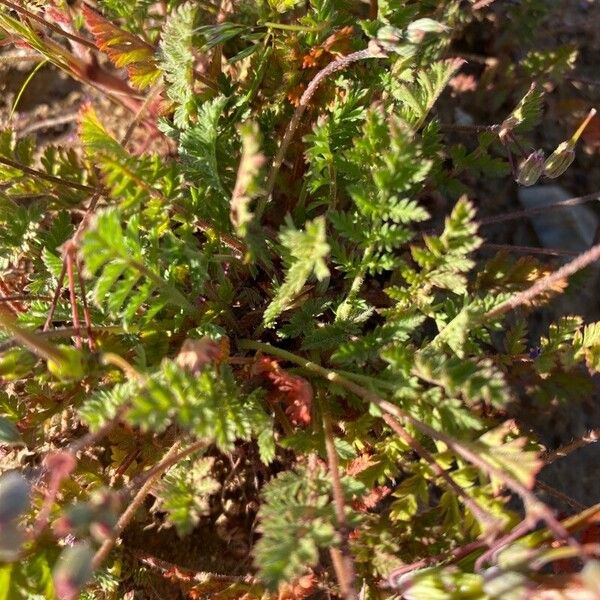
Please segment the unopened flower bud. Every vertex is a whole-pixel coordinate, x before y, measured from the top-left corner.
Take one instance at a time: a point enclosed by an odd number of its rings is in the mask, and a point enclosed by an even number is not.
[[[30,503],[30,485],[23,475],[15,471],[10,471],[0,476],[0,527],[10,523],[29,509]]]
[[[406,37],[409,42],[415,44],[421,43],[428,33],[441,33],[449,30],[446,26],[439,22],[429,18],[421,18],[409,24],[406,31]]]
[[[56,593],[57,597],[61,600],[74,600],[78,596],[81,589],[91,578],[93,573],[92,562],[94,553],[89,543],[86,542],[77,544],[64,550],[59,559],[53,573]]]
[[[565,172],[575,159],[574,144],[570,140],[561,143],[545,162],[544,167],[544,174],[550,178],[557,178]]]
[[[536,150],[529,155],[519,166],[517,174],[516,182],[523,186],[530,186],[535,184],[543,173],[544,167],[544,152],[541,150]]]
[[[544,168],[544,174],[550,178],[555,178],[563,174],[572,163],[575,157],[574,150],[577,142],[587,126],[596,114],[596,109],[591,109],[583,121],[570,139],[560,144],[546,162]]]

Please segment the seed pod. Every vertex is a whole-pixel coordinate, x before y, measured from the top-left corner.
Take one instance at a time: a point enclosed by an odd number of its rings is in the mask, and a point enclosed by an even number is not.
[[[75,544],[75,545],[64,550],[59,559],[55,567],[53,575],[55,588],[57,597],[61,600],[74,600],[78,595],[80,590],[91,578],[93,574],[92,559],[93,561],[94,551],[88,542]]]
[[[30,485],[23,475],[15,471],[10,471],[0,476],[0,527],[9,524],[29,509],[30,503]]]
[[[541,150],[536,150],[529,155],[519,166],[517,175],[516,182],[524,186],[530,186],[536,183],[542,174],[544,169],[544,152]]]
[[[421,18],[409,24],[406,31],[406,37],[409,42],[415,44],[421,43],[428,33],[441,33],[449,30],[447,27],[439,22],[429,18]]]
[[[556,178],[563,174],[573,162],[575,157],[574,144],[571,140],[561,143],[545,162],[544,167],[544,174],[550,178]]]
[[[572,163],[575,157],[574,150],[577,142],[587,126],[596,114],[596,110],[592,109],[569,140],[561,143],[547,160],[544,166],[544,174],[550,178],[555,178],[563,174]]]

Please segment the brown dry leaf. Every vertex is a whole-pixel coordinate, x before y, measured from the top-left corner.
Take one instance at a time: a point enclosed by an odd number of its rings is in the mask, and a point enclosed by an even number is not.
[[[194,374],[199,373],[207,365],[220,363],[229,355],[229,340],[223,337],[219,343],[207,337],[199,339],[187,339],[182,346],[176,358],[176,363],[182,368]]]
[[[252,370],[253,374],[261,375],[265,377],[271,385],[270,401],[281,402],[285,405],[284,409],[292,424],[302,426],[310,424],[313,393],[311,384],[302,377],[290,374],[280,367],[276,360],[266,357],[260,357],[254,364]]]

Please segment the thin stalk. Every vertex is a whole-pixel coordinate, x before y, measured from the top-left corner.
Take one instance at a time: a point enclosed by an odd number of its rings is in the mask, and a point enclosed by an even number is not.
[[[0,163],[28,174],[43,180],[51,182],[55,184],[86,192],[93,192],[97,191],[93,187],[51,175],[46,173],[21,164],[5,157],[0,156]]]
[[[328,462],[329,472],[331,478],[335,512],[337,523],[337,528],[341,538],[339,550],[332,548],[332,557],[342,595],[345,600],[358,600],[358,595],[356,589],[356,575],[349,543],[349,536],[350,530],[347,522],[343,491],[340,477],[338,456],[334,443],[334,439],[330,417],[324,407],[323,414],[323,420],[326,450]],[[335,550],[339,553],[337,557]]]
[[[16,320],[10,312],[0,306],[0,327],[10,333],[14,339],[41,358],[61,363],[64,361],[64,357],[60,350],[55,347],[40,336],[17,325]]]
[[[90,49],[97,51],[96,45],[90,41],[82,37],[66,31],[34,13],[19,5],[7,0],[0,0],[0,3],[13,10],[19,14],[39,23],[61,36],[65,37],[85,46]]]
[[[318,32],[323,30],[323,26],[306,26],[290,24],[279,23],[273,22],[265,22],[261,24],[261,25],[270,29],[276,29],[289,31],[306,32]]]
[[[14,100],[8,120],[11,121],[13,116],[25,90],[37,72],[47,64],[50,62],[46,59],[40,62],[32,71],[24,82],[19,91],[17,96]]]
[[[521,305],[530,303],[533,299],[551,289],[559,282],[565,279],[594,262],[600,259],[600,244],[597,244],[568,263],[553,273],[539,280],[532,286],[526,290],[518,293],[484,315],[482,320],[494,319],[499,317]]]
[[[500,522],[489,513],[484,510],[450,475],[447,471],[443,469],[430,452],[404,428],[396,421],[388,415],[383,415],[383,419],[398,436],[402,439],[422,457],[430,466],[435,475],[441,478],[457,497],[461,498],[464,504],[479,521],[486,524],[488,531],[485,533],[493,533],[498,531],[501,526]]]
[[[556,256],[573,257],[578,255],[578,253],[574,251],[566,250],[555,248],[542,248],[536,247],[505,244],[500,244],[484,242],[482,248],[493,250],[505,250],[509,252],[533,254],[548,256]]]
[[[582,196],[572,198],[543,206],[534,207],[527,209],[511,212],[506,214],[482,218],[478,222],[478,226],[485,226],[528,217],[540,214],[544,214],[549,211],[565,209],[575,206],[581,205],[594,200],[600,200],[600,191]]]
[[[545,463],[549,464],[561,458],[565,457],[572,452],[577,450],[590,444],[595,443],[600,441],[600,428],[597,428],[590,431],[583,436],[572,441],[551,452],[547,452],[543,457]]]
[[[273,192],[277,176],[285,158],[288,147],[299,125],[303,115],[311,99],[322,82],[331,75],[347,67],[355,62],[369,58],[377,58],[368,48],[342,57],[332,62],[316,74],[303,93],[284,134],[271,168],[264,193],[259,200],[255,211],[257,222],[261,218],[267,203],[270,199]]]
[[[146,497],[150,492],[156,482],[160,477],[171,465],[171,460],[178,455],[179,447],[179,442],[176,442],[167,452],[155,469],[132,499],[126,510],[122,514],[113,528],[109,538],[105,540],[92,559],[92,566],[94,570],[98,569],[106,559],[121,535],[143,503]]]
[[[367,273],[369,260],[373,252],[374,248],[371,244],[365,248],[361,262],[357,272],[354,277],[348,294],[338,309],[338,314],[337,318],[340,320],[344,320],[349,317],[352,306],[352,304],[357,297],[364,282]]]

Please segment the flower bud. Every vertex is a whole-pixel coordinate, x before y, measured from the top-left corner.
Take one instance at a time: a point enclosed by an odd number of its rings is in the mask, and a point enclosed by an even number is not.
[[[550,178],[556,178],[563,174],[573,162],[575,157],[574,144],[571,140],[561,143],[545,162],[544,167],[544,174]]]
[[[406,31],[406,37],[409,42],[415,44],[421,43],[428,33],[441,33],[449,30],[447,27],[439,22],[429,18],[421,18],[409,24]]]
[[[529,155],[519,166],[517,174],[516,182],[523,186],[530,186],[535,184],[543,173],[544,167],[544,152],[541,150],[536,150]]]
[[[59,559],[53,573],[56,593],[58,600],[74,600],[78,596],[81,589],[91,578],[93,574],[92,562],[94,553],[89,543],[86,542],[77,544],[64,550]]]
[[[15,471],[10,471],[0,476],[0,527],[5,525],[18,518],[20,515],[28,510],[30,505],[30,485],[23,475]]]
[[[544,174],[550,178],[555,178],[563,174],[572,163],[575,157],[574,149],[577,142],[587,126],[596,114],[596,109],[591,109],[583,121],[570,139],[560,144],[546,162],[544,168]]]

